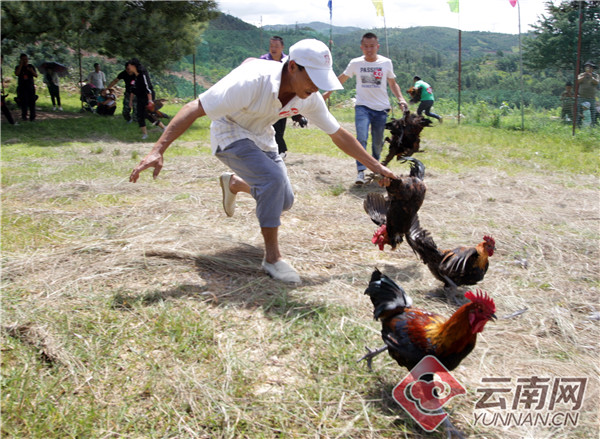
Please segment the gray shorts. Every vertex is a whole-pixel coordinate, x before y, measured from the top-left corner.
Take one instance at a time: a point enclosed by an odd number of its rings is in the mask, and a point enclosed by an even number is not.
[[[282,212],[290,209],[294,201],[294,194],[287,173],[287,169],[283,161],[277,152],[266,152],[262,150],[250,139],[242,139],[228,145],[223,150],[219,145],[215,156],[232,170],[240,177],[244,179],[251,189],[251,195],[256,201],[256,215],[259,221],[260,227],[279,227],[281,223],[280,219]]]

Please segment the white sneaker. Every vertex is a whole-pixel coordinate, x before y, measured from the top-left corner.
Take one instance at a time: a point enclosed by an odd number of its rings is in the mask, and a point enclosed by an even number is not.
[[[219,181],[222,189],[223,199],[223,207],[227,216],[232,217],[235,211],[235,204],[236,194],[232,193],[229,187],[229,183],[234,173],[226,172],[219,177]]]
[[[53,111],[57,111],[57,107],[53,107]]]
[[[63,108],[61,107],[59,107],[59,111],[63,111]]]
[[[297,284],[302,283],[300,277],[294,268],[289,265],[286,261],[280,260],[273,264],[267,262],[263,258],[262,264],[262,268],[273,278],[280,281],[288,283],[295,283]]]
[[[143,134],[142,138],[140,139],[144,140],[147,139],[148,135],[147,134]]]
[[[358,173],[355,182],[356,185],[361,185],[365,183],[365,180],[364,171],[358,171]]]
[[[286,160],[285,159],[287,155],[287,152],[283,152],[278,155],[280,156],[282,160]]]

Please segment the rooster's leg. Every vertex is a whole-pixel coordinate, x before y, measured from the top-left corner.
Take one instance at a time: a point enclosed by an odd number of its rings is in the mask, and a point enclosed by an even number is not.
[[[461,306],[468,301],[466,299],[459,297],[459,293],[457,285],[447,276],[443,275],[444,280],[445,278],[446,284],[445,288],[447,298],[452,300],[457,306]]]
[[[465,439],[465,438],[462,433],[451,423],[449,416],[448,416],[444,419],[443,423],[446,429],[447,439],[451,439],[454,437],[456,437],[460,439]]]
[[[356,361],[359,362],[366,359],[368,368],[371,372],[372,368],[372,359],[376,356],[385,351],[389,348],[386,344],[385,346],[375,350],[370,349],[369,347],[365,347],[368,352],[367,354],[360,358],[360,359]]]

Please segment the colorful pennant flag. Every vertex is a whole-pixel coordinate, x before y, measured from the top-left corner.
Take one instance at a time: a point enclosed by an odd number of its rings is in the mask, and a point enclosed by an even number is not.
[[[373,3],[376,9],[377,15],[378,16],[384,16],[383,1],[384,0],[372,0]]]
[[[448,2],[451,12],[455,13],[459,13],[459,0],[449,0]],[[511,1],[513,0],[509,0]]]
[[[330,13],[330,22],[332,19],[332,0],[328,0],[328,6]]]
[[[514,7],[515,7],[517,3],[518,0],[509,0],[509,1],[513,8]]]

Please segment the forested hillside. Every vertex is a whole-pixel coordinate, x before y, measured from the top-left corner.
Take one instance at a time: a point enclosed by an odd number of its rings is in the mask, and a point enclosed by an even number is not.
[[[381,46],[380,53],[391,58],[394,62],[398,82],[403,90],[409,87],[415,74],[419,74],[434,86],[438,98],[457,99],[458,53],[458,33],[457,29],[434,27],[416,27],[405,29],[387,29],[387,41],[384,29],[363,29],[333,26],[332,50],[335,72],[341,73],[350,59],[361,55],[359,46],[361,35],[368,31],[374,31],[379,37]],[[271,26],[260,29],[229,15],[223,14],[210,23],[197,50],[196,71],[210,83],[214,82],[248,57],[255,57],[267,52],[269,37],[274,34],[282,36],[287,48],[302,38],[316,38],[328,44],[330,26],[323,23],[300,24],[292,26]],[[484,32],[462,32],[462,96],[464,101],[476,102],[482,100],[494,105],[499,105],[505,101],[516,106],[520,100],[518,35]],[[524,100],[525,104],[549,108],[557,106],[557,97],[563,89],[569,73],[546,72],[534,73],[525,69],[524,78],[526,83]],[[333,94],[336,100],[351,97],[354,82],[350,79],[344,92]],[[188,56],[175,66],[175,70],[191,69],[192,57]]]
[[[371,30],[379,36],[381,46],[380,53],[393,59],[398,82],[404,91],[412,84],[412,77],[417,73],[433,86],[437,99],[457,99],[458,56],[458,33],[456,29],[436,27],[418,27],[402,29],[361,29],[350,27],[332,27],[332,50],[335,72],[341,74],[350,59],[362,55],[359,46],[362,34]],[[322,23],[299,24],[292,26],[275,26],[259,28],[226,14],[219,14],[218,18],[211,20],[197,39],[195,60],[197,93],[214,83],[247,58],[260,56],[268,50],[269,36],[279,34],[286,42],[286,52],[293,43],[305,38],[316,38],[328,44],[330,35],[329,25]],[[518,36],[514,35],[485,32],[462,32],[462,102],[484,102],[499,107],[504,101],[515,108],[520,102],[520,88]],[[534,72],[524,70],[524,103],[535,107],[554,108],[559,104],[558,98],[567,80],[572,79],[572,72],[551,70]],[[194,96],[193,77],[194,65],[191,53],[161,72],[157,66],[147,64],[159,96],[189,99]],[[69,79],[73,84],[80,80],[76,51],[47,41],[22,47],[37,66],[47,59],[65,63],[70,69]],[[125,59],[106,58],[86,51],[82,59],[82,78],[92,71],[94,62],[99,62],[109,81],[122,70]],[[353,96],[354,78],[346,83],[345,90],[333,94],[332,99],[335,103]],[[17,62],[18,51],[4,58],[5,73],[12,71]]]

